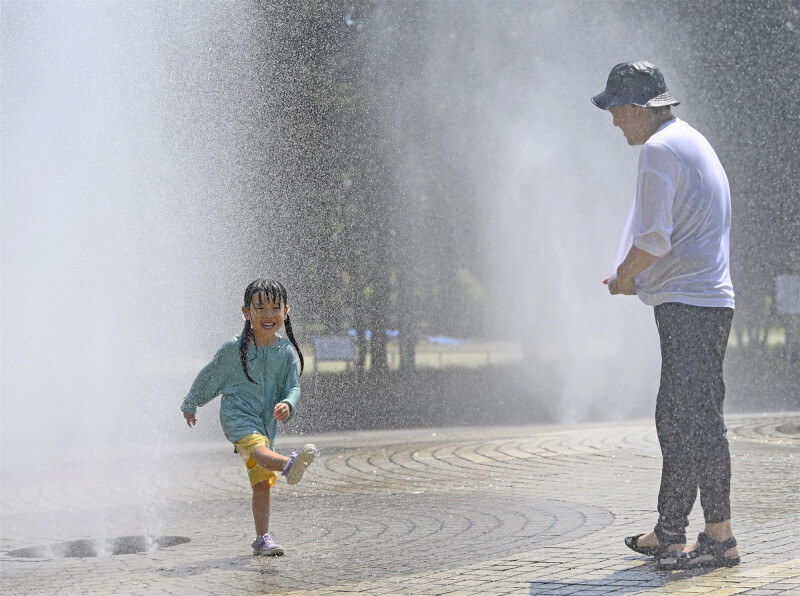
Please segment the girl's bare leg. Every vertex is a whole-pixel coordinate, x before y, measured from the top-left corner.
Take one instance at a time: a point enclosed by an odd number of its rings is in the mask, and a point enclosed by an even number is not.
[[[257,536],[262,536],[269,532],[270,510],[270,498],[271,496],[269,483],[265,481],[253,486],[252,508]]]
[[[252,453],[252,455],[258,465],[265,469],[278,472],[282,471],[289,458],[275,452],[264,446],[255,449]]]

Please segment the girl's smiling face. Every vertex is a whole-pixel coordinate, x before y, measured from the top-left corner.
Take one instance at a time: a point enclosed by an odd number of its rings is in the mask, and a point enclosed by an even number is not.
[[[249,306],[243,306],[242,311],[246,320],[250,321],[257,346],[274,345],[279,339],[278,332],[283,326],[290,307],[280,301],[276,303],[263,294],[256,294]]]

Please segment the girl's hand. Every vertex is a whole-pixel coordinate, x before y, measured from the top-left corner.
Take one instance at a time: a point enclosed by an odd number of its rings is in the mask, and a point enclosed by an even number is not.
[[[197,419],[195,415],[196,414],[192,414],[185,412],[183,412],[183,414],[188,426],[191,428],[193,426],[197,423]]]
[[[290,408],[288,404],[282,402],[277,404],[274,409],[274,418],[280,421],[284,422],[288,420],[290,413]]]

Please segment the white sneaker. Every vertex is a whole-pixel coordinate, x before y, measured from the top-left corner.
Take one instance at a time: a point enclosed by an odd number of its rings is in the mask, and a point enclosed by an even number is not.
[[[314,444],[305,444],[299,453],[295,452],[291,455],[281,474],[286,477],[288,484],[292,485],[298,483],[301,479],[306,469],[314,460],[319,451]]]

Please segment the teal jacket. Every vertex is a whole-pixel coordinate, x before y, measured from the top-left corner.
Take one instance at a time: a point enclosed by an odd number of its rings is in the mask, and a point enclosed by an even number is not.
[[[194,414],[198,408],[210,402],[216,395],[221,395],[220,420],[223,431],[227,439],[235,443],[248,434],[259,433],[268,438],[273,449],[278,422],[274,417],[274,408],[277,403],[284,402],[290,406],[290,418],[294,416],[296,404],[300,396],[300,388],[297,355],[291,343],[283,336],[275,346],[257,347],[251,342],[247,356],[249,375],[257,383],[251,383],[245,375],[241,363],[239,349],[240,336],[234,336],[221,347],[209,364],[202,369],[193,383],[181,406],[183,412]]]

